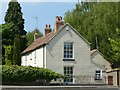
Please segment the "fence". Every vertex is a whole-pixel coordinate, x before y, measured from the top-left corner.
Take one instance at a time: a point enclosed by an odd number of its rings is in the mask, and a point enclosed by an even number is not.
[[[69,82],[67,83],[74,84],[106,84],[107,77],[102,77],[102,79],[96,80],[95,81],[95,76],[85,75],[81,76],[73,76],[73,82]],[[60,82],[58,83],[63,83],[65,81],[61,79],[59,79],[58,78],[57,83]],[[54,80],[53,82],[55,83]]]
[[[102,77],[101,79],[97,80],[95,80],[95,76],[85,75],[83,76],[73,76],[74,82],[77,84],[106,84],[106,77]]]

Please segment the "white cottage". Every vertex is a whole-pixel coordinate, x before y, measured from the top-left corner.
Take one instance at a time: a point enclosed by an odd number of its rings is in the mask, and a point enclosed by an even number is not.
[[[45,32],[45,36],[38,38],[36,38],[37,37],[37,33],[35,33],[35,37],[35,41],[28,47],[22,52],[21,63],[21,65],[26,66],[31,66],[38,67],[47,68],[62,74],[70,76],[70,78],[66,81],[73,84],[105,84],[106,82],[106,71],[105,67],[99,66],[101,65],[96,65],[93,61],[94,57],[91,58],[90,43],[82,36],[69,24],[68,23],[64,24],[62,20],[62,18],[57,16],[56,18],[55,27],[53,31],[51,30],[50,25],[46,25]]]

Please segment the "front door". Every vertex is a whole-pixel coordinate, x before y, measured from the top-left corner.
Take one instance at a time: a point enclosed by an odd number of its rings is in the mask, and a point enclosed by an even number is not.
[[[113,85],[113,76],[108,76],[108,83],[109,85]]]

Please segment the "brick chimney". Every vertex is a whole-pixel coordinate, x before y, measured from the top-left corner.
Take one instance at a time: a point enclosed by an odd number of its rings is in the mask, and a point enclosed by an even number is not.
[[[38,30],[38,29],[35,29],[34,32],[34,42],[38,37],[39,39]]]
[[[62,18],[61,16],[56,16],[56,20],[54,26],[54,32],[56,32],[60,26],[64,25],[64,21],[63,23]]]
[[[46,35],[52,31],[51,27],[49,26],[51,25],[46,24],[45,31],[45,35]]]

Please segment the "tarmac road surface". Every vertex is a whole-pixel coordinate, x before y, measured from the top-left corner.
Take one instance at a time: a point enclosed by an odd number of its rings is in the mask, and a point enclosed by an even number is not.
[[[120,87],[116,87],[104,86],[2,86],[2,90],[120,90]]]

